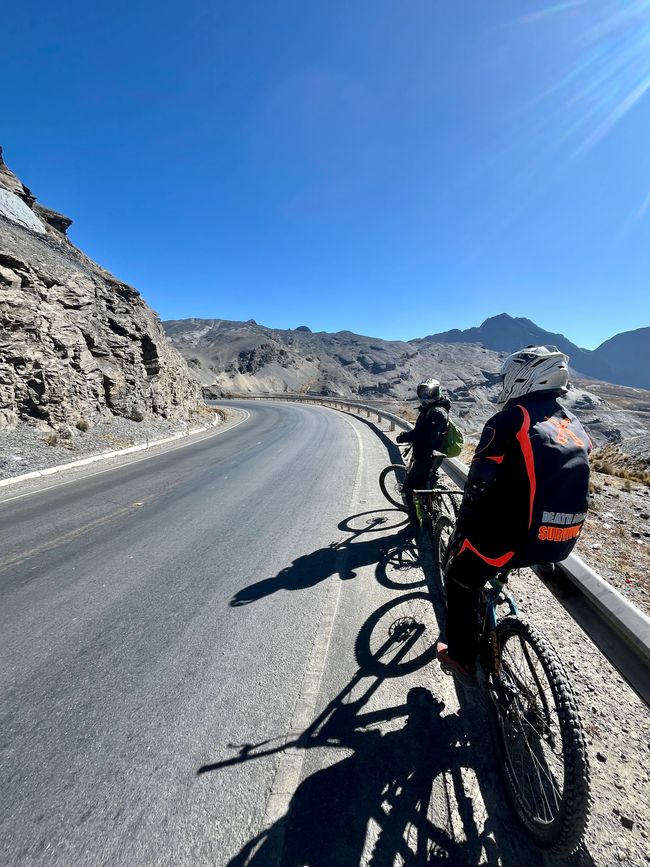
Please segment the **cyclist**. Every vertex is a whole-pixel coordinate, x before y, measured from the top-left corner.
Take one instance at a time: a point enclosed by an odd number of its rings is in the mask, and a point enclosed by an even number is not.
[[[587,512],[588,500],[590,439],[577,418],[560,404],[559,398],[568,392],[568,357],[555,347],[531,346],[507,356],[501,368],[503,387],[497,403],[504,408],[486,422],[470,469],[445,571],[447,594],[446,643],[438,642],[438,659],[443,669],[466,683],[473,683],[473,669],[480,630],[476,615],[481,587],[503,569],[562,561],[571,551],[580,533]]]
[[[413,443],[413,461],[403,487],[403,492],[408,510],[410,527],[419,527],[413,496],[413,489],[425,489],[435,485],[437,471],[443,458],[434,458],[433,451],[438,450],[447,433],[450,406],[450,400],[443,394],[439,380],[430,378],[418,384],[416,393],[420,403],[419,414],[413,429],[398,434],[397,443]]]

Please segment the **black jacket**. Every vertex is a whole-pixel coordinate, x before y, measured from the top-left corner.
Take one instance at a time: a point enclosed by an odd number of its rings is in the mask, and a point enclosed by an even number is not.
[[[431,460],[433,450],[438,450],[447,432],[449,412],[451,404],[447,398],[442,397],[435,403],[421,407],[413,430],[400,435],[400,442],[409,442],[413,444],[413,456],[415,460]]]
[[[558,562],[569,554],[579,535],[587,512],[588,500],[590,439],[577,418],[559,403],[556,395],[540,393],[513,400],[486,423],[471,466],[458,521],[458,530],[465,538],[464,545],[492,565],[503,567],[508,565]]]

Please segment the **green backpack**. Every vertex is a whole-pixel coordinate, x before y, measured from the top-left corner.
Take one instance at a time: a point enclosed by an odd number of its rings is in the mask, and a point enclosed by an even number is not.
[[[464,442],[464,436],[461,430],[453,420],[449,417],[447,432],[440,446],[440,451],[444,453],[449,457],[456,457],[461,454]]]

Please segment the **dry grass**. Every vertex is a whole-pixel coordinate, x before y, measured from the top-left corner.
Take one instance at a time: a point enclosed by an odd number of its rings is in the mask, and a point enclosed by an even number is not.
[[[79,418],[75,425],[77,429],[83,432],[87,432],[90,426],[88,421],[84,418]]]
[[[636,482],[650,486],[650,468],[641,460],[625,454],[615,445],[607,445],[594,452],[591,459],[591,466],[593,470],[614,477],[626,480],[625,491],[631,491],[631,482]]]

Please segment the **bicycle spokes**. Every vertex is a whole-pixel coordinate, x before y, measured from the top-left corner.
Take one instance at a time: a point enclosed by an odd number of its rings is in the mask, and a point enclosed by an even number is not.
[[[559,719],[551,689],[540,661],[522,636],[513,636],[504,645],[501,651],[500,696],[498,708],[510,770],[516,782],[523,807],[536,821],[550,823],[555,819],[561,809],[564,791],[564,759]]]

